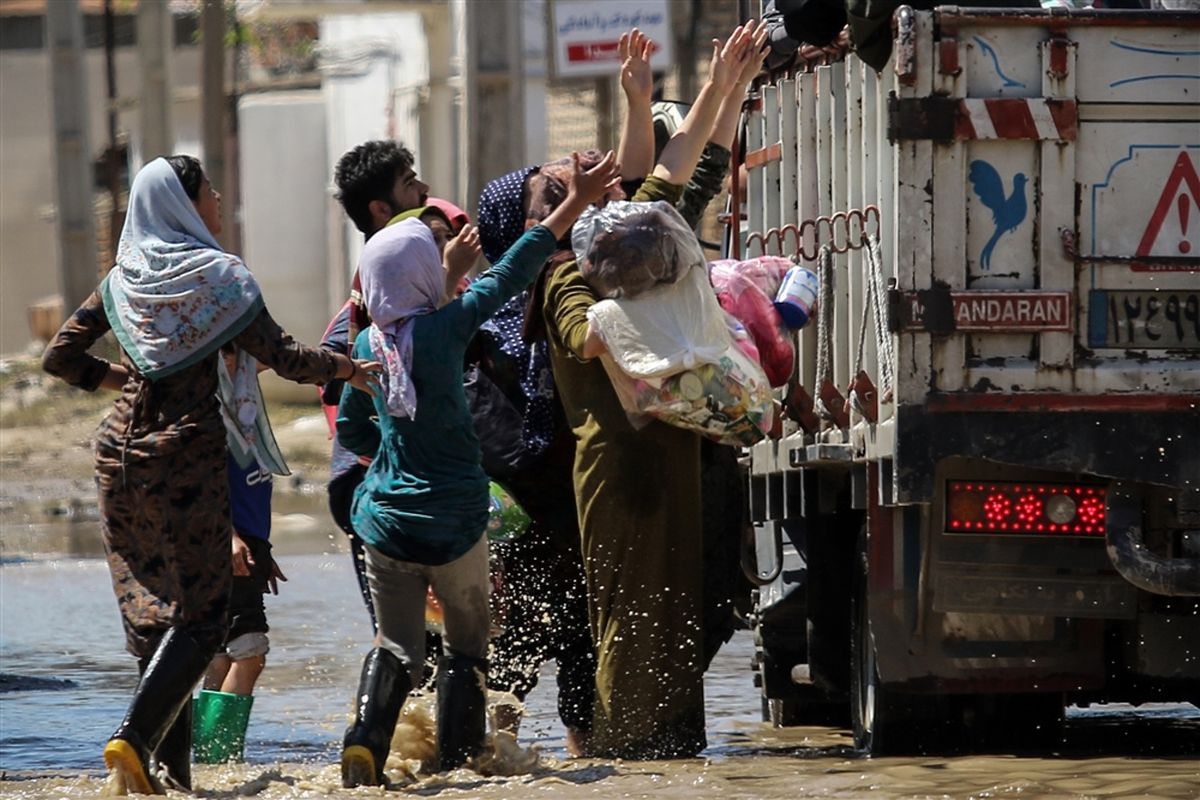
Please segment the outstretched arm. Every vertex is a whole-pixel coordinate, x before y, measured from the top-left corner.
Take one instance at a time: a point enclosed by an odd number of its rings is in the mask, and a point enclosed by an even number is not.
[[[622,35],[619,42],[619,55],[621,60],[620,81],[627,100],[626,114],[617,151],[617,159],[621,166],[621,177],[623,181],[644,179],[654,166],[654,141],[651,102],[653,87],[653,77],[650,65],[653,42],[635,27],[631,32]]]
[[[721,104],[733,90],[748,61],[758,59],[759,49],[756,45],[758,25],[751,21],[738,27],[723,45],[717,40],[713,40],[713,52],[709,77],[685,119],[667,145],[653,171],[653,175],[671,184],[682,185],[687,183],[713,130]]]
[[[711,134],[708,141],[732,150],[732,145],[736,135],[742,107],[748,87],[760,71],[767,48],[767,37],[768,31],[766,25],[760,25],[754,34],[751,44],[751,52],[729,93],[722,99]]]

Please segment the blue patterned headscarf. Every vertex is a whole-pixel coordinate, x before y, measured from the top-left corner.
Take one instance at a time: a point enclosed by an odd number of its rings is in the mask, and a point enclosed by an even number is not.
[[[522,202],[525,182],[529,175],[537,171],[539,166],[530,166],[507,174],[488,183],[481,192],[478,208],[478,226],[482,250],[489,263],[495,264],[503,255],[524,233],[526,217]]]
[[[242,260],[224,252],[199,215],[170,164],[160,157],[143,166],[131,185],[126,219],[118,246],[115,264],[100,286],[106,313],[116,338],[141,375],[152,382],[201,362],[245,329],[265,307],[259,287]],[[244,467],[252,454],[263,468],[280,475],[290,474],[272,433],[259,388],[256,359],[238,349],[235,368],[230,373],[223,359],[218,359],[219,397],[222,416],[231,440],[238,442],[239,463]]]
[[[507,301],[481,328],[481,334],[517,363],[520,389],[525,401],[522,437],[527,451],[532,455],[539,455],[549,447],[555,436],[555,406],[557,402],[546,341],[529,344],[522,337],[524,316],[529,294],[527,290]],[[531,166],[507,174],[488,183],[480,194],[477,220],[483,253],[490,263],[496,263],[525,232],[526,214],[522,204],[525,181],[540,167]]]
[[[105,310],[118,340],[142,376],[154,381],[201,361],[244,329],[264,307],[256,280],[238,257],[225,253],[205,225],[170,164],[159,157],[140,169],[130,188],[127,216],[118,246],[115,265],[101,284]]]

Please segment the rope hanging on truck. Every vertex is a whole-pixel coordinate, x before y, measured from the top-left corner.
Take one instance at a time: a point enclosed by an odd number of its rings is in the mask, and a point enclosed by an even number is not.
[[[833,265],[834,248],[826,243],[819,251],[818,262],[819,293],[817,319],[817,353],[815,371],[815,380],[817,391],[814,406],[819,415],[826,420],[834,420],[835,414],[822,402],[820,388],[832,383],[833,343],[834,318]]]
[[[881,395],[886,400],[892,395],[894,384],[894,349],[891,335],[887,328],[884,307],[884,282],[882,272],[882,260],[878,236],[863,236],[867,270],[866,279],[867,298],[864,306],[854,371],[857,375],[862,369],[869,314],[873,319],[873,324],[877,356]]]

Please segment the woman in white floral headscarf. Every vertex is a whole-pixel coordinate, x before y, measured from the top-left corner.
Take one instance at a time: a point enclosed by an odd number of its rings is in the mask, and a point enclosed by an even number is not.
[[[266,311],[259,288],[244,264],[218,246],[220,200],[194,157],[176,156],[149,162],[134,179],[115,265],[96,291],[73,313],[48,346],[42,362],[46,371],[90,392],[101,387],[121,392],[96,434],[96,476],[106,552],[130,651],[137,659],[142,676],[124,720],[105,747],[104,760],[123,788],[136,793],[163,793],[163,782],[190,790],[190,693],[225,637],[231,574],[231,528],[226,467],[226,425],[250,447],[264,468],[285,473],[262,408],[255,372],[258,360],[291,381],[317,383],[343,377],[363,391],[373,391],[374,364],[307,348],[285,334]],[[89,354],[90,346],[111,329],[121,346],[120,364]],[[238,367],[229,376],[217,353],[227,342],[239,350]]]

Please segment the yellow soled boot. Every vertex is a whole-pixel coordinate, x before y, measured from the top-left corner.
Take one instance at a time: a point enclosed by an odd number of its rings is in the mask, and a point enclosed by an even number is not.
[[[163,637],[143,674],[122,722],[104,748],[103,758],[114,779],[114,788],[118,793],[165,794],[164,788],[150,768],[150,759],[190,698],[192,689],[206,668],[212,653],[201,646],[189,633],[178,628],[171,628]]]
[[[148,759],[144,758],[142,749],[134,743],[125,739],[113,738],[105,746],[103,756],[106,766],[113,777],[115,791],[120,794],[166,795],[165,789],[149,769]]]

